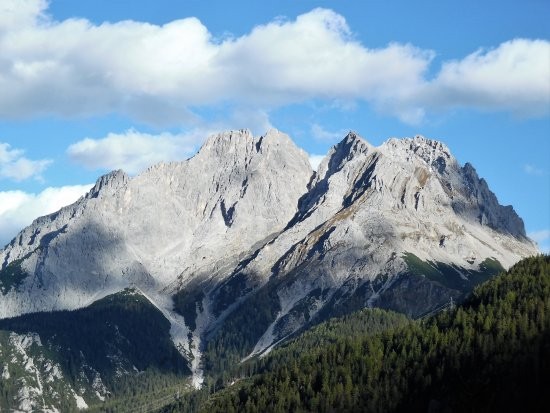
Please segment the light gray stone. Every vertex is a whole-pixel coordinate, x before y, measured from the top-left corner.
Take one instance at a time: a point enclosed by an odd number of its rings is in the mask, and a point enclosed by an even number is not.
[[[182,162],[158,163],[132,179],[120,170],[103,176],[85,197],[56,213],[33,221],[0,254],[2,268],[17,261],[29,275],[18,288],[5,292],[0,301],[0,318],[31,312],[83,307],[106,295],[130,286],[138,287],[172,322],[172,336],[184,352],[192,352],[195,358],[194,372],[200,376],[200,341],[246,297],[268,282],[275,286],[281,310],[258,343],[252,354],[268,351],[272,345],[304,325],[304,318],[297,313],[298,304],[315,291],[323,292],[306,308],[308,320],[339,300],[337,292],[355,293],[368,281],[368,290],[362,292],[366,305],[381,305],[400,274],[407,270],[404,254],[411,253],[425,261],[444,263],[463,270],[465,278],[489,257],[508,267],[523,257],[538,253],[534,244],[526,237],[523,223],[511,206],[503,207],[469,163],[461,167],[444,144],[419,136],[409,139],[390,139],[376,148],[352,132],[331,149],[314,174],[306,153],[295,146],[287,136],[273,129],[257,140],[247,131],[228,132],[209,138],[196,156]],[[170,295],[197,285],[205,294],[190,343],[185,341],[189,331],[182,318],[173,312]],[[224,305],[216,302],[227,282],[237,276],[244,276],[246,290],[225,293]],[[427,291],[421,280],[401,280],[395,290],[404,295],[414,286]],[[417,300],[438,300],[433,294],[444,294],[445,287],[437,285]]]

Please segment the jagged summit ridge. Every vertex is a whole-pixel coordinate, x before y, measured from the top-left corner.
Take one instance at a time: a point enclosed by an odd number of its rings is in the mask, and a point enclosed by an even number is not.
[[[275,312],[251,351],[258,354],[311,321],[360,306],[382,306],[416,315],[464,292],[461,288],[475,284],[471,278],[483,271],[488,262],[508,267],[522,257],[537,253],[536,247],[526,238],[523,223],[511,207],[503,207],[469,163],[462,167],[443,143],[422,137],[391,139],[376,148],[352,131],[329,151],[314,174],[305,152],[295,146],[288,136],[274,129],[256,139],[247,129],[211,136],[195,156],[185,161],[156,164],[133,178],[118,170],[101,177],[85,197],[54,214],[37,219],[0,252],[1,274],[17,274],[22,278],[2,284],[1,317],[37,311],[78,308],[130,286],[140,289],[172,323],[172,338],[185,354],[193,354],[193,372],[199,372],[201,342],[214,334],[232,314],[261,292]],[[445,279],[440,267],[451,273],[452,282]],[[428,274],[418,274],[410,269],[413,264]],[[182,304],[176,313],[173,305]]]
[[[409,166],[408,171],[417,178],[419,192],[414,191],[416,209],[421,203],[425,185],[431,178],[435,178],[445,193],[440,195],[439,200],[447,198],[455,213],[470,221],[475,222],[488,226],[497,231],[510,234],[519,239],[525,239],[526,235],[523,222],[511,206],[501,206],[496,197],[490,190],[485,180],[479,177],[471,164],[467,162],[462,168],[457,162],[446,145],[440,142],[420,136],[414,138],[402,139],[391,138],[378,149],[404,164],[414,165],[414,170]],[[435,192],[439,192],[439,188],[432,188]],[[425,168],[421,163],[425,162]]]
[[[317,174],[317,180],[327,179],[329,175],[331,175],[339,171],[347,163],[355,157],[365,154],[374,148],[369,143],[360,137],[354,132],[349,132],[342,141],[331,148],[326,156],[320,163]]]
[[[260,353],[310,320],[321,316],[351,299],[364,305],[386,306],[415,314],[461,293],[457,290],[423,278],[408,278],[409,261],[405,258],[411,255],[426,262],[439,263],[461,270],[455,285],[469,281],[468,275],[482,271],[488,258],[508,267],[522,257],[536,253],[534,245],[525,239],[523,225],[509,225],[518,219],[513,209],[500,206],[488,188],[475,189],[467,172],[470,166],[461,167],[444,144],[421,137],[399,140],[393,138],[376,148],[354,134],[349,134],[343,141],[333,147],[322,162],[309,187],[299,202],[298,211],[285,230],[241,262],[231,273],[235,280],[245,277],[248,289],[275,290],[281,310],[255,346],[253,353]],[[222,319],[231,308],[217,305],[223,292],[215,288],[207,295]],[[478,214],[489,209],[502,218],[501,222],[490,222]],[[407,297],[409,288],[417,290],[421,300],[410,298],[400,301],[392,291]]]
[[[100,177],[96,182],[94,186],[88,193],[86,196],[88,198],[97,198],[100,194],[104,196],[108,194],[110,195],[114,194],[118,190],[129,182],[130,178],[124,171],[119,169],[111,172]]]
[[[526,239],[526,234],[523,220],[517,214],[511,205],[505,206],[500,205],[495,195],[489,188],[487,183],[484,179],[479,177],[475,169],[470,163],[466,163],[462,168],[464,179],[464,192],[469,201],[470,209],[470,217],[477,220],[483,225],[487,225],[496,230],[509,233],[520,239]],[[457,212],[468,211],[467,205],[456,205]]]
[[[247,131],[236,131],[211,137],[195,156],[185,161],[159,164],[132,178],[121,171],[115,171],[101,177],[86,197],[54,214],[37,220],[29,227],[23,230],[0,255],[3,267],[16,260],[21,260],[20,266],[28,275],[18,290],[11,289],[0,303],[0,313],[4,316],[25,312],[78,307],[110,291],[134,284],[144,289],[157,291],[172,283],[185,283],[196,277],[211,277],[237,262],[240,256],[257,242],[281,230],[295,213],[298,199],[304,192],[312,174],[307,155],[282,133],[274,130],[257,140]]]

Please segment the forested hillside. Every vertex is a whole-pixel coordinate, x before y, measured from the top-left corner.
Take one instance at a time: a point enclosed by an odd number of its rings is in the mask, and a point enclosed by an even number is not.
[[[97,301],[87,308],[69,311],[29,314],[9,319],[0,320],[0,368],[2,375],[0,382],[0,410],[11,409],[29,411],[58,409],[64,412],[77,411],[86,405],[93,411],[121,411],[121,407],[141,406],[150,398],[170,396],[187,386],[190,372],[186,361],[175,347],[170,337],[170,323],[148,300],[135,290],[126,290]]]
[[[243,367],[240,374],[254,373],[251,378],[240,380],[207,398],[195,396],[195,400],[184,400],[165,411],[183,411],[198,407],[200,411],[219,412],[360,411],[386,412],[391,411],[546,411],[550,405],[550,396],[545,385],[550,378],[550,256],[540,256],[522,260],[505,273],[477,287],[463,304],[426,321],[409,322],[377,334],[355,334],[349,323],[356,315],[322,325],[310,331],[263,359]],[[343,334],[330,334],[340,322]]]

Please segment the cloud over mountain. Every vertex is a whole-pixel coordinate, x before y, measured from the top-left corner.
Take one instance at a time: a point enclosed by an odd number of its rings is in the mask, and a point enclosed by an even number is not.
[[[47,159],[37,160],[31,160],[24,156],[24,150],[11,148],[9,144],[0,142],[0,179],[5,178],[20,182],[30,178],[42,179],[41,174],[53,161]]]
[[[168,133],[153,135],[133,130],[129,130],[121,134],[110,133],[106,137],[99,139],[86,138],[71,145],[67,150],[68,156],[74,161],[90,169],[102,169],[107,170],[122,169],[131,174],[137,173],[149,166],[162,161],[184,160],[194,152],[196,143],[205,137],[193,134],[185,135],[175,135]]]
[[[507,111],[526,116],[537,116],[546,113],[550,100],[548,56],[550,43],[544,40],[518,39],[503,43],[488,51],[479,50],[462,59],[444,62],[434,78],[428,79],[427,74],[435,53],[407,44],[390,44],[382,48],[372,49],[356,40],[344,17],[328,9],[315,9],[292,20],[277,20],[254,27],[248,34],[217,40],[202,22],[192,17],[172,21],[162,26],[134,21],[96,24],[84,19],[54,20],[48,16],[47,2],[38,0],[15,1],[7,0],[0,9],[0,110],[0,117],[13,118],[50,114],[70,116],[119,112],[142,121],[172,123],[191,118],[196,107],[225,104],[270,108],[311,99],[369,102],[380,110],[410,122],[419,121],[426,111],[436,108],[465,107],[484,110]]]
[[[72,203],[89,190],[92,185],[74,185],[76,186],[49,187],[38,193],[28,193],[20,190],[12,191],[0,191],[0,249],[15,236],[23,227],[28,225],[37,217],[49,214],[58,210],[62,207]]]

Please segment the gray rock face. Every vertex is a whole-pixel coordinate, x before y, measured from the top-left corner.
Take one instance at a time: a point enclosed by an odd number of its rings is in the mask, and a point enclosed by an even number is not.
[[[488,274],[488,264],[496,261],[506,268],[521,258],[537,252],[535,246],[525,236],[523,223],[511,207],[501,207],[484,181],[479,179],[471,166],[461,167],[444,144],[421,137],[410,139],[391,139],[376,149],[351,132],[340,144],[335,146],[321,163],[308,192],[300,200],[298,212],[285,231],[256,251],[233,272],[232,277],[245,280],[246,289],[270,291],[269,295],[278,297],[278,312],[256,344],[251,354],[261,353],[311,320],[371,305],[394,309],[417,315],[459,296]],[[219,287],[206,296],[213,303],[203,308],[216,307],[214,314],[222,320],[232,311],[232,306],[220,307],[220,293]],[[246,306],[247,296],[241,298]]]
[[[15,260],[28,275],[17,289],[11,289],[0,299],[0,315],[6,317],[28,312],[81,307],[102,296],[130,285],[149,291],[158,291],[170,286],[175,289],[198,277],[214,277],[238,262],[240,256],[256,243],[281,230],[295,213],[298,199],[305,192],[312,173],[306,153],[295,146],[286,135],[274,130],[255,140],[248,131],[230,132],[211,137],[193,158],[182,162],[155,165],[133,179],[121,171],[115,171],[100,178],[94,187],[84,198],[54,214],[38,219],[16,237],[0,255],[3,269]]]
[[[508,267],[523,257],[538,253],[535,246],[526,237],[523,222],[511,207],[503,207],[471,165],[460,166],[444,144],[421,137],[410,139],[392,139],[375,148],[352,132],[330,150],[314,175],[305,153],[296,147],[287,136],[274,130],[255,140],[248,131],[229,132],[210,138],[193,158],[183,162],[157,164],[132,179],[119,170],[103,176],[85,197],[54,214],[40,218],[21,232],[0,254],[3,277],[19,272],[28,275],[1,290],[0,317],[6,317],[28,312],[81,307],[128,286],[134,286],[158,306],[172,323],[172,336],[185,352],[194,353],[194,372],[200,374],[200,342],[207,337],[214,337],[219,326],[263,291],[273,302],[269,304],[278,311],[263,327],[251,354],[261,353],[310,321],[369,305],[391,308],[417,315],[461,294],[485,276],[490,265]],[[173,311],[171,298],[174,293],[181,299],[180,313],[187,312],[185,319]]]
[[[366,259],[369,251],[380,251],[389,258],[393,253],[411,252],[422,258],[457,264],[462,267],[474,268],[487,257],[494,257],[507,267],[522,257],[535,252],[533,244],[526,239],[523,223],[511,207],[501,207],[484,181],[479,179],[470,166],[460,167],[443,144],[420,137],[412,139],[391,139],[378,148],[374,148],[355,134],[351,134],[333,148],[322,162],[307,194],[300,200],[298,212],[285,231],[258,253],[255,259],[247,264],[251,272],[263,274],[269,267],[274,275],[298,267],[316,251],[325,254],[336,249],[350,254],[350,248],[361,248],[360,259]],[[380,264],[385,264],[388,259],[375,259],[360,273],[378,275]],[[345,272],[350,272],[351,266],[344,265]],[[334,278],[338,272],[330,271]]]

